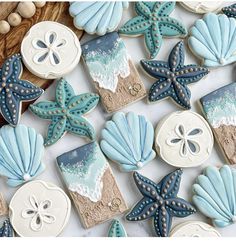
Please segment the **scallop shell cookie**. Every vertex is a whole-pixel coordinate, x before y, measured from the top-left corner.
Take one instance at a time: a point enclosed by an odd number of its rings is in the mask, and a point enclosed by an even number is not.
[[[203,19],[197,20],[194,25],[190,30],[190,36],[188,40],[188,43],[191,50],[197,57],[201,59],[203,65],[209,67],[216,67],[223,66],[236,62],[236,37],[235,33],[236,29],[236,21],[234,18],[230,18],[223,14],[218,15],[213,13],[208,14],[204,15]]]
[[[48,79],[53,79],[60,78],[74,69],[79,62],[81,54],[81,50],[80,43],[77,37],[73,31],[64,25],[56,22],[50,21],[44,21],[36,24],[30,29],[24,38],[21,45],[21,52],[25,66],[35,75],[41,78]]]
[[[42,181],[33,181],[28,183],[23,186],[16,192],[12,198],[9,206],[10,212],[10,220],[13,227],[19,236],[24,237],[55,237],[59,235],[62,231],[66,225],[69,219],[71,210],[71,204],[70,200],[63,190],[53,184]]]
[[[190,111],[185,111],[181,112],[179,111],[170,114],[163,118],[159,123],[156,128],[155,135],[155,146],[158,153],[163,160],[169,164],[176,167],[195,167],[200,165],[204,163],[210,156],[213,146],[214,138],[213,140],[213,135],[209,126],[202,116]]]
[[[85,30],[87,33],[100,35],[100,36],[113,31],[117,28],[121,20],[122,16],[123,10],[128,8],[129,4],[128,1],[119,2],[113,1],[115,2],[102,2],[90,1],[88,2],[72,2],[69,9],[70,14],[74,19],[74,24],[76,28]]]
[[[199,14],[203,14],[211,12],[216,12],[221,9],[220,8],[222,5],[223,1],[184,1],[179,3],[186,9],[191,12],[197,13]]]

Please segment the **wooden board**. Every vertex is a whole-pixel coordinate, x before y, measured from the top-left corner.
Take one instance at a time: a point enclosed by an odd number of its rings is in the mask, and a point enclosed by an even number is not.
[[[82,39],[83,31],[79,30],[74,27],[72,17],[70,17],[68,9],[69,9],[69,2],[49,2],[42,8],[37,8],[36,14],[32,18],[28,19],[23,19],[20,25],[16,27],[12,27],[9,33],[2,35],[0,33],[0,67],[1,67],[5,59],[9,56],[15,53],[19,53],[20,51],[21,42],[28,31],[33,25],[39,22],[49,20],[56,21],[65,25],[70,28],[75,32],[79,39]],[[32,74],[24,67],[22,78],[30,81],[41,88],[46,89],[52,82],[52,81],[39,78]],[[12,12],[14,12],[17,6],[17,2],[8,3],[10,2],[0,2],[0,19],[6,19],[8,15]],[[22,104],[22,113],[26,110],[30,103],[30,102]],[[0,126],[6,123],[4,119],[0,115]]]

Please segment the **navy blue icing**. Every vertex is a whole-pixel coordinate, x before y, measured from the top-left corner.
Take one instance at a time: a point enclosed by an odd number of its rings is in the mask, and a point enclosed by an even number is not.
[[[231,17],[236,18],[236,4],[232,4],[232,5],[222,8],[222,12],[229,17]]]
[[[6,219],[3,223],[2,227],[0,227],[0,237],[13,237],[14,235],[13,227],[12,226],[9,220],[10,219]]]

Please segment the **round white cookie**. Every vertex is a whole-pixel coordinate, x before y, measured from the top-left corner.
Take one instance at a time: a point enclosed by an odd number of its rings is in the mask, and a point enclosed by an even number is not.
[[[197,221],[187,221],[189,222],[185,222],[174,227],[170,233],[170,237],[218,237],[222,236],[216,231],[216,229],[211,226],[210,225],[203,222]]]
[[[180,2],[182,6],[188,10],[188,11],[196,13],[203,14],[211,12],[216,12],[221,9],[222,3],[224,1],[182,1],[184,2]]]
[[[33,25],[24,38],[21,45],[21,52],[24,64],[29,70],[31,72],[37,76],[46,79],[54,79],[59,78],[72,71],[76,66],[79,62],[81,54],[81,48],[80,43],[77,37],[73,31],[64,25],[56,22],[50,21],[44,21]]]
[[[19,189],[15,194],[11,200],[9,207],[10,219],[12,225],[17,234],[22,237],[55,237],[59,235],[62,231],[67,223],[69,219],[71,210],[71,204],[70,200],[63,190],[53,184],[42,181],[33,181],[26,184]]]
[[[155,146],[158,153],[165,162],[176,167],[195,167],[200,165],[206,161],[209,157],[211,153],[213,146],[214,141],[212,132],[208,124],[203,117],[196,113],[189,111],[178,111],[168,115],[162,119],[159,123],[156,128]]]

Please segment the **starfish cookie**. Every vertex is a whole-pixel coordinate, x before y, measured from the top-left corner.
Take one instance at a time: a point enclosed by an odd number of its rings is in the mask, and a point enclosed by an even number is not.
[[[89,137],[92,141],[95,137],[95,132],[92,126],[82,115],[92,110],[97,104],[99,100],[99,95],[91,93],[87,93],[81,94],[76,96],[73,89],[67,81],[63,79],[58,81],[56,89],[56,95],[55,102],[50,101],[46,101],[40,102],[35,105],[30,105],[30,110],[39,117],[43,119],[48,119],[52,121],[48,129],[47,137],[44,143],[46,147],[55,143],[67,132],[69,132],[80,136]]]
[[[236,18],[236,4],[232,4],[232,5],[222,8],[222,12],[229,17],[233,17]]]
[[[136,184],[143,197],[135,206],[132,210],[126,217],[127,220],[132,221],[138,221],[145,220],[152,217],[154,221],[153,224],[157,236],[162,237],[167,237],[170,231],[172,222],[172,217],[178,217],[182,218],[187,216],[196,212],[195,208],[189,203],[183,199],[176,196],[179,190],[180,183],[182,172],[181,168],[171,173],[166,176],[157,184],[147,178],[136,172],[134,172],[133,176]]]
[[[183,42],[179,41],[172,50],[168,58],[168,62],[160,61],[153,61],[141,60],[140,62],[145,71],[151,76],[158,80],[151,86],[148,97],[149,102],[155,102],[162,99],[167,97],[171,97],[177,104],[186,109],[190,109],[191,107],[190,103],[191,93],[187,86],[189,84],[199,81],[203,77],[209,73],[209,71],[207,68],[198,66],[193,64],[188,65],[184,65],[184,49]]]
[[[14,126],[18,124],[20,118],[21,110],[21,101],[29,101],[37,99],[43,92],[42,89],[34,85],[28,81],[20,79],[23,69],[21,61],[21,54],[15,54],[6,59],[6,60],[3,64],[2,68],[0,68],[0,111],[5,120],[10,124]]]
[[[125,25],[120,28],[119,32],[122,34],[134,36],[141,35],[145,35],[145,44],[150,54],[150,58],[154,58],[158,53],[161,47],[163,37],[185,37],[187,34],[187,29],[177,20],[173,18],[169,17],[170,13],[174,10],[175,6],[175,2],[135,2],[135,10],[138,16],[135,17],[127,22]]]

